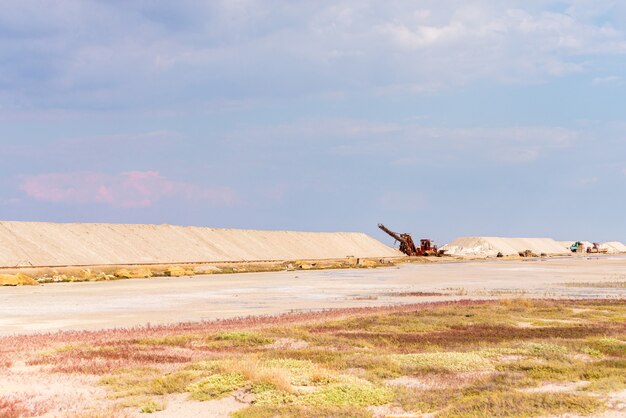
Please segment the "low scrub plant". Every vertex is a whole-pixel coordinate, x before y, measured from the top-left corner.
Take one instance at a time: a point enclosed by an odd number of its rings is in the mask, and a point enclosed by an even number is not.
[[[155,399],[148,399],[143,402],[143,403],[139,405],[139,411],[142,413],[152,413],[160,411],[166,409],[166,405],[164,402],[153,400]]]
[[[151,394],[162,395],[174,393],[180,393],[185,392],[187,387],[192,383],[202,377],[208,374],[205,372],[194,370],[182,370],[177,372],[158,377],[147,382],[146,387],[146,393]]]
[[[282,391],[274,389],[268,389],[258,392],[252,391],[256,393],[256,397],[253,403],[258,406],[275,406],[279,405],[292,404],[296,403],[298,399],[296,395]]]
[[[301,402],[311,406],[355,406],[359,407],[383,405],[391,402],[394,398],[393,392],[390,388],[382,386],[377,386],[367,381],[347,381],[349,382],[335,383],[322,387],[316,391],[306,395],[302,398]]]
[[[199,336],[191,335],[184,335],[179,335],[167,336],[156,338],[151,338],[141,339],[137,341],[137,344],[151,346],[187,346],[191,342],[200,338]]]
[[[314,407],[299,405],[284,405],[276,406],[256,405],[256,404],[231,414],[231,418],[274,418],[278,417],[283,418],[372,418],[373,414],[364,408],[328,406],[318,406]]]
[[[440,412],[437,417],[465,417],[470,418],[477,417],[528,417],[574,413],[582,415],[591,415],[603,409],[602,401],[594,397],[583,395],[563,393],[528,393],[495,391],[497,392],[486,392],[465,396]]]
[[[297,314],[270,318],[236,319],[212,323],[191,323],[136,329],[61,334],[52,336],[26,336],[0,340],[0,360],[22,361],[53,373],[104,375],[99,381],[109,392],[109,403],[129,406],[147,413],[166,407],[162,400],[172,393],[187,393],[191,401],[203,401],[241,393],[252,403],[234,417],[363,417],[397,407],[413,413],[431,413],[437,416],[529,416],[571,413],[581,415],[600,412],[606,394],[626,389],[626,336],[623,325],[626,309],[623,301],[564,301],[516,299],[491,302],[450,302]],[[570,393],[547,393],[551,382],[561,382]],[[12,409],[30,404],[13,402]],[[105,416],[124,414],[123,410]]]
[[[390,357],[397,365],[408,372],[422,371],[433,372],[459,372],[482,371],[495,371],[493,362],[477,353],[467,352],[441,352],[439,353],[395,354]]]
[[[190,398],[196,400],[203,401],[220,398],[229,394],[245,385],[246,381],[243,375],[239,373],[225,373],[210,376],[196,383],[189,385],[186,389],[190,394]]]
[[[603,337],[599,338],[593,338],[589,339],[588,343],[588,347],[596,350],[604,354],[614,356],[626,357],[626,341],[619,340],[615,338]]]

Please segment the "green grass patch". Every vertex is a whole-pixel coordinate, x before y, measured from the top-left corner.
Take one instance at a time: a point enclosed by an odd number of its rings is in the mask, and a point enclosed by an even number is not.
[[[593,338],[589,340],[587,346],[600,352],[607,355],[614,356],[626,357],[626,342],[615,338],[601,337],[603,338]]]
[[[482,371],[490,371],[495,370],[493,363],[488,359],[477,353],[451,352],[443,352],[439,353],[429,353],[401,354],[391,355],[390,359],[407,372],[423,371],[432,372],[459,372]]]
[[[141,413],[152,413],[164,410],[166,408],[166,404],[163,402],[158,401],[151,399],[145,401],[145,403],[141,404],[139,409]]]
[[[115,360],[115,368],[127,361],[159,367],[127,369],[111,373],[100,380],[112,396],[137,408],[156,409],[150,402],[173,393],[188,393],[191,400],[216,399],[240,390],[253,394],[253,404],[233,417],[359,417],[372,415],[366,408],[379,405],[400,406],[407,411],[445,416],[475,417],[482,416],[535,416],[561,414],[593,414],[602,409],[606,394],[626,389],[626,304],[621,301],[541,301],[516,299],[479,304],[461,303],[454,305],[427,307],[395,313],[349,314],[346,319],[284,325],[277,321],[271,328],[172,335],[158,334],[137,341],[67,346],[43,353],[39,364],[55,365],[58,359],[66,361],[69,367],[91,367],[91,360],[101,362]],[[547,393],[522,390],[552,382],[587,382],[572,393]],[[268,347],[273,341],[285,338],[287,348]],[[385,381],[404,376],[415,378],[395,381],[393,386],[388,386]],[[402,382],[416,387],[394,386]]]
[[[137,344],[141,345],[154,346],[187,346],[191,342],[200,338],[200,337],[193,335],[175,335],[173,336],[167,336],[156,338],[147,338],[138,340]]]
[[[109,397],[114,398],[121,398],[147,394],[148,382],[153,379],[158,378],[161,372],[159,369],[150,367],[142,367],[140,368],[123,369],[109,375],[105,376],[100,379],[100,384],[106,386],[109,393]]]
[[[207,375],[207,372],[196,370],[183,370],[153,379],[147,382],[146,387],[146,392],[150,394],[157,394],[162,395],[174,393],[180,393],[185,392],[188,386],[195,381]]]
[[[373,415],[364,408],[321,406],[314,407],[298,405],[266,406],[264,405],[254,405],[231,414],[232,418],[330,418],[371,418]]]
[[[204,345],[209,348],[246,348],[264,345],[271,344],[274,340],[254,332],[240,331],[234,331],[230,332],[222,332],[206,338],[204,342]]]
[[[523,374],[532,380],[541,381],[575,381],[580,379],[580,373],[585,365],[581,362],[570,362],[553,360],[549,362],[531,359],[532,360],[523,360],[506,364],[501,364],[496,367],[500,371],[525,373]]]
[[[505,392],[499,391],[497,392],[485,392],[464,397],[456,401],[436,416],[441,417],[462,417],[466,418],[483,417],[529,417],[570,413],[574,413],[582,415],[591,415],[604,408],[602,401],[594,397],[584,395],[561,393],[535,393]]]
[[[339,370],[352,366],[347,359],[347,356],[350,355],[350,351],[346,352],[313,347],[311,348],[293,350],[273,350],[263,353],[263,357],[269,359],[275,358],[279,359],[283,359],[287,358],[297,360],[311,361],[324,367],[327,368]]]
[[[587,364],[581,374],[581,379],[588,380],[592,383],[584,389],[588,391],[594,391],[602,393],[626,389],[626,360],[621,359],[617,360],[603,360]]]
[[[293,394],[284,392],[276,389],[268,389],[257,393],[256,398],[254,402],[256,406],[277,406],[282,405],[293,404],[297,402],[298,400],[297,396]]]
[[[185,389],[190,392],[190,398],[196,400],[203,401],[220,398],[229,394],[245,385],[246,381],[243,375],[239,373],[227,373],[223,374],[218,374],[210,376],[196,383],[190,385]]]
[[[322,387],[316,391],[306,395],[302,398],[301,402],[307,405],[314,406],[356,406],[360,407],[381,405],[389,403],[395,398],[393,392],[389,387],[377,386],[365,380],[355,380],[332,384]]]
[[[183,370],[206,372],[210,374],[214,374],[220,371],[223,371],[223,360],[215,359],[213,360],[204,360],[192,363],[186,366]]]

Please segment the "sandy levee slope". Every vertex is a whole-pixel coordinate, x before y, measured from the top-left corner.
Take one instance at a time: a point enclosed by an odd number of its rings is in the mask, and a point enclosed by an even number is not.
[[[516,238],[494,237],[462,237],[456,239],[450,243],[443,246],[442,249],[446,250],[446,254],[460,256],[492,257],[500,253],[504,255],[515,255],[522,251],[529,250],[537,254],[563,254],[568,252],[563,244],[550,238]]]
[[[398,257],[402,254],[363,233],[272,231],[225,229],[163,225],[101,224],[71,224],[24,222],[0,222],[0,267],[133,264],[239,261],[287,260],[308,259],[333,259],[349,257]]]

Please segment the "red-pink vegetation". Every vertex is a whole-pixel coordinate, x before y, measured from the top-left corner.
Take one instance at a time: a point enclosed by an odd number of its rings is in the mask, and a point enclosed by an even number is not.
[[[28,365],[51,365],[50,371],[54,372],[69,373],[100,374],[109,373],[120,368],[145,366],[149,365],[179,363],[187,363],[194,359],[194,355],[175,347],[163,347],[159,346],[144,348],[129,344],[115,346],[93,347],[72,347],[53,353],[34,358],[28,361]]]
[[[444,293],[436,292],[422,292],[417,291],[413,292],[393,292],[386,294],[386,296],[401,297],[425,297],[440,296],[444,296],[445,294]]]
[[[372,315],[386,313],[392,313],[411,312],[449,306],[472,306],[481,304],[494,303],[489,301],[465,301],[451,301],[376,307],[350,308],[284,314],[273,316],[256,316],[210,321],[186,322],[167,325],[120,328],[96,331],[65,331],[6,337],[0,337],[0,352],[4,351],[8,353],[24,353],[64,346],[69,344],[76,345],[83,343],[88,346],[102,346],[110,343],[133,342],[145,339],[193,333],[198,334],[204,334],[241,329],[265,328],[300,323],[306,323],[345,318],[356,315]]]
[[[138,344],[142,340],[193,334],[200,336],[226,331],[245,329],[252,330],[301,323],[315,323],[327,320],[341,319],[356,315],[362,316],[396,312],[410,312],[448,306],[470,306],[492,302],[480,301],[450,301],[442,302],[368,308],[354,308],[285,314],[274,316],[246,317],[214,321],[191,322],[168,325],[138,327],[95,331],[69,331],[5,337],[0,337],[0,361],[8,367],[16,360],[24,361],[29,365],[49,365],[48,371],[68,373],[97,374],[105,374],[121,368],[161,364],[184,363],[195,360],[202,355],[204,348],[191,345],[187,348],[158,345],[153,346]],[[217,346],[210,351],[221,351]]]
[[[13,364],[13,360],[7,356],[2,354],[0,354],[0,368],[8,368],[12,366]]]
[[[390,341],[404,349],[419,349],[430,344],[453,347],[485,342],[496,343],[513,340],[556,338],[582,339],[596,335],[609,336],[623,333],[626,326],[620,323],[598,323],[593,325],[557,326],[522,328],[504,324],[463,324],[435,331],[413,332],[403,330],[396,332],[364,332],[362,326],[351,331],[342,326],[323,322],[358,317],[359,321],[383,314],[403,314],[449,307],[461,310],[472,306],[501,304],[501,301],[448,301],[440,302],[368,308],[354,308],[258,317],[249,317],[216,321],[196,322],[96,331],[76,331],[6,337],[0,338],[0,365],[5,365],[8,376],[29,373],[41,382],[43,375],[51,379],[65,378],[70,381],[97,379],[97,375],[109,374],[123,368],[156,367],[163,370],[180,368],[182,364],[208,358],[208,351],[229,351],[232,347],[207,344],[212,341],[210,335],[226,331],[255,330],[309,323],[309,332],[324,334],[337,342],[354,339],[365,340],[376,345],[385,346]],[[35,404],[35,400],[23,397],[4,397],[0,397],[0,418],[42,415],[47,403]],[[69,402],[57,396],[52,402],[58,410],[68,411],[76,407],[76,396]],[[606,301],[577,301],[558,301],[563,305],[572,302],[577,306],[600,305]],[[20,364],[25,361],[29,365],[44,366],[25,371],[17,367],[10,368],[12,364]],[[87,394],[81,410],[95,405],[94,397]],[[239,346],[234,351],[240,354],[255,347]],[[307,359],[316,354],[313,350],[307,350]],[[533,303],[545,303],[550,307],[550,301]],[[74,396],[77,391],[75,387],[71,392]],[[65,373],[60,375],[45,372]]]
[[[335,336],[353,339],[366,340],[375,344],[388,345],[392,341],[413,349],[417,346],[430,345],[441,345],[449,348],[470,343],[497,343],[514,340],[529,340],[550,338],[579,339],[594,336],[604,336],[621,335],[626,329],[626,325],[620,324],[600,324],[576,326],[526,328],[522,328],[506,325],[479,324],[466,326],[453,326],[449,330],[413,333],[408,332],[400,333],[333,330],[329,327],[322,327],[312,330],[316,332],[330,332]]]
[[[319,323],[330,320],[337,320],[355,316],[363,317],[388,313],[407,313],[453,306],[457,308],[501,303],[497,301],[473,301],[463,300],[412,304],[393,306],[354,308],[285,314],[273,316],[246,317],[213,321],[190,322],[168,325],[137,327],[95,331],[69,331],[45,334],[23,335],[0,338],[0,363],[10,364],[10,360],[23,359],[29,364],[51,364],[54,371],[89,373],[107,373],[120,367],[142,366],[148,364],[181,363],[191,361],[200,347],[189,346],[190,350],[181,353],[180,347],[146,346],[137,343],[142,340],[193,334],[200,336],[225,331],[244,329],[251,330],[302,323]],[[608,329],[591,329],[587,327],[574,327],[526,329],[480,325],[460,328],[445,332],[427,333],[418,335],[407,333],[401,336],[408,343],[420,344],[424,342],[434,344],[439,342],[452,343],[483,339],[494,342],[513,339],[538,338],[546,336],[579,337],[613,333]],[[354,338],[364,338],[369,340],[384,339],[386,335],[360,334],[343,335],[343,330],[332,330],[323,325],[317,330]],[[606,303],[601,301],[560,300],[560,303],[574,302],[578,305]],[[76,348],[55,352],[49,350],[68,345]],[[40,354],[44,349],[49,353],[44,356]]]
[[[45,414],[50,408],[49,404],[38,402],[34,402],[26,395],[6,395],[4,396],[0,396],[0,417],[7,418],[36,417]]]

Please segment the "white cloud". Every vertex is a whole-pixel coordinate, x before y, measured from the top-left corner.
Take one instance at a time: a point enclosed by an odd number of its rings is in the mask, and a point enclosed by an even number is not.
[[[577,138],[576,132],[564,128],[544,127],[472,128],[439,128],[408,124],[403,126],[397,125],[394,135],[370,135],[357,141],[351,141],[333,148],[334,152],[345,155],[356,154],[368,154],[385,156],[398,165],[411,165],[419,162],[446,161],[450,162],[468,159],[509,163],[525,163],[533,161],[570,146]]]
[[[164,4],[138,1],[120,2],[61,2],[52,9],[40,1],[24,0],[4,4],[0,27],[11,34],[0,39],[0,60],[4,61],[0,85],[11,86],[0,94],[0,102],[34,105],[42,103],[49,107],[120,106],[191,106],[218,101],[348,92],[400,93],[423,94],[486,79],[502,82],[531,83],[586,70],[592,56],[626,54],[626,39],[621,27],[597,18],[621,6],[605,2],[601,8],[584,1],[570,0],[561,12],[547,11],[548,2],[486,0],[469,2],[427,0],[416,3],[398,0],[385,2],[345,0],[332,3],[246,0],[199,3],[186,1]],[[594,13],[581,13],[589,6]]]
[[[116,208],[144,208],[152,206],[164,199],[176,199],[194,202],[202,202],[210,205],[231,207],[235,205],[239,200],[236,194],[232,189],[220,187],[205,187],[190,183],[175,181],[167,178],[155,171],[132,171],[114,175],[96,172],[49,173],[22,177],[19,187],[28,197],[37,201],[76,204],[102,204]]]
[[[389,123],[368,120],[327,118],[323,119],[306,119],[278,125],[241,130],[225,139],[246,148],[257,143],[273,150],[304,149],[325,149],[334,156],[353,157],[377,156],[396,165],[411,165],[421,163],[457,163],[465,161],[488,161],[498,163],[524,164],[540,159],[568,148],[574,144],[579,137],[576,131],[560,127],[528,126],[493,128],[465,127],[453,128],[431,127],[411,121],[400,123]]]
[[[467,159],[472,159],[505,163],[528,163],[547,156],[570,146],[577,136],[575,132],[564,128],[546,127],[469,128],[426,128],[417,126],[407,127],[403,146],[405,150],[399,155],[402,159],[411,154],[419,156],[421,152],[431,149],[435,154],[447,155],[451,160],[461,161]]]
[[[606,77],[598,77],[593,79],[592,81],[592,85],[597,86],[611,86],[623,84],[622,83],[623,80],[622,77],[616,76],[608,76]]]

